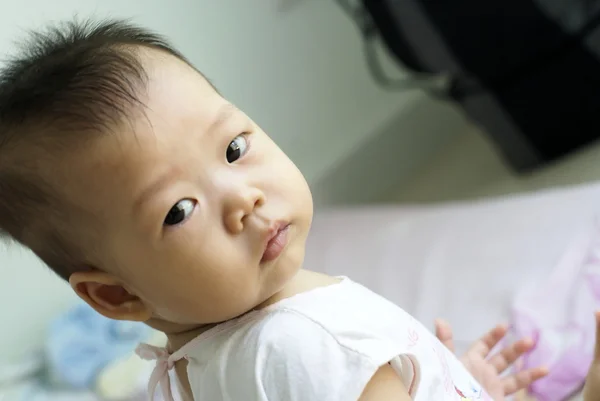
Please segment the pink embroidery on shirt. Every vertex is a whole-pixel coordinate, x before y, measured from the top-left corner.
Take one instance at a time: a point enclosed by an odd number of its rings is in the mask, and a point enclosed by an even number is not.
[[[419,340],[419,335],[415,328],[413,327],[408,327],[407,331],[408,339],[408,348],[412,348],[417,345],[417,344]]]
[[[455,387],[451,376],[449,367],[447,362],[446,357],[443,351],[439,349],[439,346],[433,346],[433,350],[437,357],[442,367],[442,371],[444,386],[447,394],[455,393]]]
[[[469,400],[462,391],[460,391],[455,385],[454,387],[456,392],[459,396],[461,400]]]

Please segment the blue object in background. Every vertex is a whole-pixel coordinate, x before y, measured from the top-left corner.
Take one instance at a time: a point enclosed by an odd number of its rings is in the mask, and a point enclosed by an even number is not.
[[[76,389],[88,389],[94,386],[98,375],[104,368],[113,362],[131,353],[139,343],[147,340],[151,333],[151,329],[142,323],[115,321],[100,315],[87,304],[83,303],[78,305],[59,317],[51,324],[46,345],[46,351],[50,370],[59,380]]]
[[[23,386],[19,389],[13,392],[8,394],[6,399],[12,401],[102,401],[90,391],[63,391],[47,388],[43,382],[33,381]]]

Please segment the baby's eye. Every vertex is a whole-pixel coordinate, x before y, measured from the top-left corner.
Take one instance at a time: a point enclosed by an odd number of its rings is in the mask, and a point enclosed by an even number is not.
[[[168,226],[172,226],[180,224],[189,218],[194,210],[196,206],[196,202],[190,199],[183,199],[176,203],[170,210],[164,220],[164,225]]]
[[[246,134],[242,134],[233,139],[227,148],[226,153],[226,158],[229,163],[232,163],[236,161],[240,158],[247,152],[248,148],[248,142],[246,136]]]

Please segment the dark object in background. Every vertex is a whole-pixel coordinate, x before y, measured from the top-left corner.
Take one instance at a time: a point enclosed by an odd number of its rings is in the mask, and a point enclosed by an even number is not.
[[[484,127],[514,169],[524,171],[539,167],[593,142],[600,137],[600,28],[600,0],[578,0],[361,0],[364,11],[356,13],[366,40],[378,32],[390,50],[404,66],[416,72],[451,73],[454,80],[449,96],[460,103],[470,117]]]

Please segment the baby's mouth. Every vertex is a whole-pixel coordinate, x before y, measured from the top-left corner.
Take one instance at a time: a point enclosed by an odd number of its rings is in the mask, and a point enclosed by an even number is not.
[[[278,258],[284,250],[288,243],[289,223],[276,223],[269,231],[269,235],[268,235],[263,255],[261,259],[261,263],[264,263],[272,261]]]

